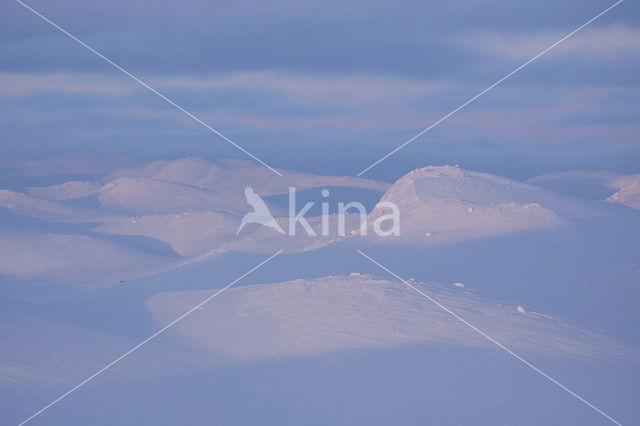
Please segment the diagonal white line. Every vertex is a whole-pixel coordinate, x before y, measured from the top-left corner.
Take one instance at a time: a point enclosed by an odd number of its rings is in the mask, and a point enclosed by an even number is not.
[[[360,176],[386,159],[441,123],[501,83],[528,65],[548,52],[555,47],[581,30],[618,5],[625,0],[620,0],[615,3],[579,27],[539,53],[488,87],[471,98],[467,101],[424,129],[419,133],[376,161],[360,172],[356,176]]]
[[[123,68],[106,57],[102,54],[85,43],[38,12],[20,0],[15,1],[24,7],[57,29],[99,57],[111,65],[124,74],[137,82],[141,85],[161,98],[203,126],[229,143],[273,172],[280,176],[284,176],[279,172],[242,147],[228,138],[224,135],[176,103]]]
[[[541,375],[545,378],[561,388],[615,424],[622,426],[622,424],[602,411],[592,404],[568,388],[563,385],[553,378],[533,365],[528,361],[512,351],[499,342],[446,307],[399,276],[384,266],[361,251],[355,250],[361,255],[405,284],[442,309],[499,347]]]
[[[99,375],[138,349],[142,346],[162,333],[192,313],[199,308],[204,305],[230,287],[283,252],[280,250],[242,275],[189,310],[182,315],[171,322],[158,331],[142,341],[132,348],[75,386],[19,424],[20,426],[25,424],[51,407],[67,396]]]

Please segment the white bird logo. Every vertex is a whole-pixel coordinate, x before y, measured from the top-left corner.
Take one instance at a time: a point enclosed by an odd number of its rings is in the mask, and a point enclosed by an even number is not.
[[[244,191],[247,203],[253,207],[254,211],[246,214],[242,219],[241,225],[237,231],[236,235],[238,235],[244,226],[249,223],[256,223],[273,228],[280,233],[285,233],[271,214],[267,206],[260,196],[254,191],[252,187],[248,186]]]

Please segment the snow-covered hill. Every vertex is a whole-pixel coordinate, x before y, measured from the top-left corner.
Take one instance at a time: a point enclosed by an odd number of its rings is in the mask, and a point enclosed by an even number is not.
[[[401,213],[400,240],[426,243],[439,242],[450,242],[523,230],[562,226],[565,222],[556,210],[563,212],[567,211],[567,203],[562,202],[556,197],[539,188],[508,179],[487,174],[464,170],[456,166],[430,166],[412,171],[397,181],[382,197],[381,202],[393,202],[398,206]],[[384,213],[384,209],[376,209],[369,216],[369,225]]]
[[[478,347],[491,347],[492,343],[404,284],[375,278],[367,275],[354,274],[347,276],[335,276],[232,288],[224,293],[224,303],[205,305],[197,310],[190,321],[177,325],[175,335],[198,347],[208,350],[220,360],[244,360],[290,356],[306,356],[351,349],[388,348],[400,345],[431,342]],[[502,343],[514,349],[566,357],[572,356],[620,359],[623,353],[623,345],[610,339],[572,326],[560,319],[555,319],[482,298],[471,292],[453,286],[449,288],[412,281],[414,285],[460,316]],[[148,300],[147,305],[158,324],[165,324],[208,297],[210,291],[187,291],[158,294]]]

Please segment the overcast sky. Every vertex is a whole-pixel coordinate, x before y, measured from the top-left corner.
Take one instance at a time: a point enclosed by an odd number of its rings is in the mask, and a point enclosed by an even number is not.
[[[354,174],[608,7],[614,1],[485,1],[363,2],[207,2],[203,1],[97,2],[28,0],[28,4],[273,166],[321,173]],[[371,171],[367,177],[394,179],[413,168],[431,164],[456,163],[466,167],[523,179],[544,172],[585,168],[640,173],[640,5],[628,0]],[[153,158],[192,155],[246,158],[243,154],[121,73],[17,3],[9,0],[0,5],[0,134],[3,156],[37,158],[70,151],[125,151]]]

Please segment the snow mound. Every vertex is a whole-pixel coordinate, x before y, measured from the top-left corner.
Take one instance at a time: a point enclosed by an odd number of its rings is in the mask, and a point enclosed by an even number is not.
[[[223,360],[247,360],[291,356],[308,356],[344,350],[368,348],[387,348],[401,345],[432,342],[470,347],[490,347],[492,343],[404,284],[375,278],[368,275],[350,275],[245,286],[229,289],[224,294],[224,303],[205,305],[198,309],[189,320],[176,324],[171,333],[192,345],[206,350]],[[610,358],[620,356],[622,345],[600,335],[575,328],[562,321],[547,317],[521,315],[513,305],[504,305],[468,292],[461,292],[434,285],[414,282],[413,285],[505,345],[515,349],[556,355]],[[211,295],[211,291],[184,291],[153,295],[146,303],[155,321],[166,324]]]
[[[564,224],[563,219],[544,203],[553,204],[555,200],[545,191],[536,187],[512,180],[483,173],[463,170],[456,166],[430,166],[412,171],[397,181],[382,197],[381,202],[393,202],[399,207],[401,222],[399,239],[434,242],[451,241],[530,229],[555,227]],[[379,207],[371,213],[368,221],[369,225],[384,213]]]
[[[384,191],[390,186],[386,183],[367,179],[348,177],[322,176],[285,170],[280,170],[284,176],[279,176],[266,168],[252,163],[240,160],[220,160],[213,163],[205,159],[197,157],[189,157],[171,161],[154,161],[141,167],[119,170],[107,176],[104,180],[109,181],[120,178],[147,178],[188,185],[220,192],[242,192],[245,186],[251,186],[262,196],[266,196],[287,193],[289,186],[295,186],[299,190],[325,186],[343,186]]]
[[[57,201],[75,199],[86,197],[97,193],[99,189],[102,185],[98,182],[80,181],[70,181],[65,183],[46,187],[28,187],[27,190],[30,194],[36,197],[43,198],[48,200]]]
[[[189,212],[180,214],[164,215],[154,215],[126,218],[120,218],[111,222],[105,223],[93,229],[96,232],[119,235],[140,235],[150,237],[168,243],[172,249],[182,256],[193,256],[224,247],[235,239],[235,232],[238,226],[239,219],[233,216],[209,211],[204,212]]]
[[[113,242],[100,240],[86,236],[67,234],[50,234],[0,230],[0,239],[4,242],[0,246],[0,273],[21,280],[36,280],[46,282],[85,284],[92,286],[112,284],[124,278],[131,278],[154,273],[166,268],[170,263],[175,265],[177,261],[146,254]]]
[[[197,210],[241,211],[245,204],[243,192],[222,194],[218,192],[210,191],[191,186],[183,185],[156,179],[144,178],[118,178],[104,185],[100,190],[99,199],[101,206],[107,209],[138,214],[178,213]]]
[[[138,158],[132,155],[121,153],[111,153],[73,152],[38,160],[32,161],[28,163],[24,171],[25,176],[48,176],[60,174],[83,175],[105,175],[121,168],[138,166],[144,162]]]
[[[627,185],[606,199],[607,202],[621,204],[636,209],[640,209],[640,178]]]
[[[58,203],[37,198],[21,193],[10,190],[0,190],[0,207],[8,210],[15,214],[42,219],[49,222],[70,223],[74,223],[97,222],[109,219],[108,215],[95,210],[72,207]]]
[[[640,174],[630,175],[604,171],[579,170],[566,172],[544,174],[528,180],[527,182],[545,188],[558,192],[567,194],[592,200],[605,200],[609,202],[618,202],[626,205],[622,195],[617,193],[612,195],[612,189],[621,192],[625,188],[631,187],[635,182],[640,181]],[[633,189],[631,189],[625,197],[629,197],[633,194]],[[633,200],[629,200],[632,205]]]

